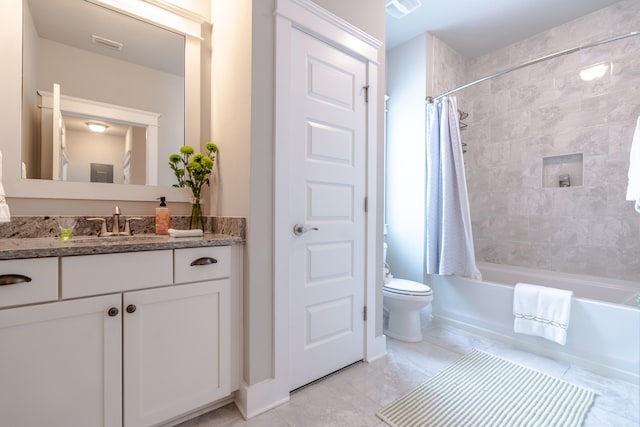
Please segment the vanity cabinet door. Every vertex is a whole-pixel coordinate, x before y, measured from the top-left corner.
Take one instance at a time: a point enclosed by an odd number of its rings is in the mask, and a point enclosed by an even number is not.
[[[91,298],[0,310],[0,424],[8,426],[40,427],[98,426],[113,427],[122,425],[121,330],[120,295],[108,295]]]
[[[153,425],[173,418],[230,395],[230,353],[229,349],[230,329],[230,280],[224,279],[148,290],[127,292],[123,295],[124,397],[124,426],[129,427]]]

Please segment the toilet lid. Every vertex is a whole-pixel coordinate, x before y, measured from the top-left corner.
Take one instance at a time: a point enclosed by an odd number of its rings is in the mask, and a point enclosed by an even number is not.
[[[405,295],[417,295],[424,296],[433,295],[430,287],[424,284],[413,281],[402,279],[393,278],[390,282],[384,285],[384,289],[389,292]]]

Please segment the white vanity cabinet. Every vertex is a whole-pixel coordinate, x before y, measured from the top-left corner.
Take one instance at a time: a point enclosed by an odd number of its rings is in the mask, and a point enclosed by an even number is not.
[[[107,315],[109,308],[120,305],[121,295],[109,295],[0,310],[0,426],[42,426],[57,427],[80,426],[120,426],[122,422],[121,414],[122,402],[121,397],[122,381],[121,322],[119,314],[114,317]]]
[[[209,274],[206,281],[189,284],[181,284],[170,287],[123,293],[123,303],[124,423],[126,427],[148,426],[157,424],[193,410],[230,395],[230,281],[227,274],[224,278],[216,278],[216,274]],[[212,260],[217,258],[210,253],[228,253],[229,247],[203,248]],[[176,263],[176,277],[182,268],[211,270],[206,266],[181,266]],[[175,250],[177,259],[179,253],[188,249]]]
[[[239,337],[231,339],[231,332],[238,332],[238,325],[230,324],[239,318],[240,304],[238,291],[231,290],[235,286],[238,261],[233,259],[230,246],[207,247],[65,257],[61,258],[21,260],[30,263],[32,271],[46,271],[48,293],[36,292],[33,303],[22,294],[19,301],[25,305],[3,308],[0,285],[0,425],[31,426],[121,426],[130,427],[159,425],[228,397],[239,380],[231,359],[239,359]],[[3,264],[16,261],[0,261],[0,274],[4,273]],[[55,301],[39,303],[43,299]]]
[[[154,287],[173,284],[173,250],[167,250],[151,251],[89,255],[66,257],[61,258],[61,297],[65,299]]]

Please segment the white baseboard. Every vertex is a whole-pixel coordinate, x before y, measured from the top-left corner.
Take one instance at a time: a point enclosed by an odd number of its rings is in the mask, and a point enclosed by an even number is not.
[[[241,384],[240,389],[236,392],[235,403],[244,418],[248,419],[252,418],[289,401],[289,392],[283,390],[276,380],[270,379],[250,386],[243,381]]]
[[[234,402],[233,394],[228,397],[197,409],[193,411],[173,419],[161,425],[165,427],[171,427],[182,423],[197,417],[204,414],[215,410]]]
[[[386,335],[381,335],[374,338],[373,343],[368,343],[365,357],[365,361],[370,363],[383,357],[386,356]]]

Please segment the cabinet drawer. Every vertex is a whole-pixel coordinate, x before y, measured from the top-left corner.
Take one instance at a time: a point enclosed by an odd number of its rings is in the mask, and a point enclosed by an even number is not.
[[[173,267],[172,250],[163,250],[161,251],[151,251],[64,257],[61,262],[61,286],[63,299],[93,295],[104,294],[171,284],[173,275]]]
[[[50,258],[26,259],[0,261],[0,275],[21,275],[31,279],[31,281],[24,281],[17,283],[5,285],[0,285],[0,307],[34,303],[55,300],[58,298],[58,258],[54,257]]]
[[[225,278],[230,276],[230,246],[218,246],[216,247],[188,248],[175,250],[175,283],[181,283],[208,280],[212,279]]]

